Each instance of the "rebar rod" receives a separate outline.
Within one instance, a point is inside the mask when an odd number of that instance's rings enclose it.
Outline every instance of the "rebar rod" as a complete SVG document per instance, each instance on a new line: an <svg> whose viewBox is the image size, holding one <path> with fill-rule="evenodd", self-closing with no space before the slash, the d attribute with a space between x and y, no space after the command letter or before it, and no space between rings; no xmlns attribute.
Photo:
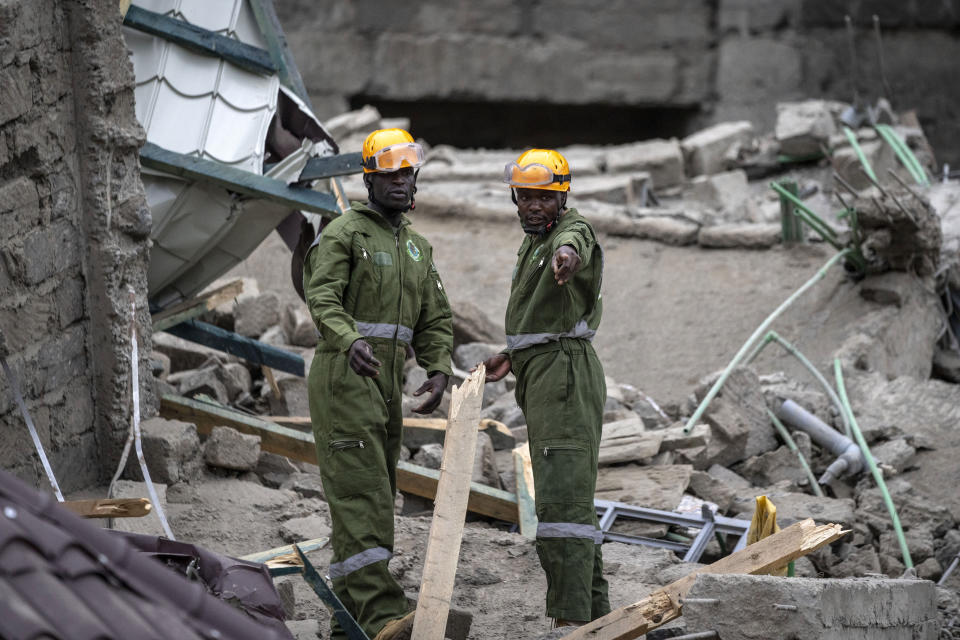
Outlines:
<svg viewBox="0 0 960 640"><path fill-rule="evenodd" d="M882 475L863 435L859 428L847 397L840 359L836 358L834 362L834 370L839 396L846 411L857 443L860 447L870 470L879 489L892 520L893 526L901 551L905 567L909 569L914 567L897 511Z"/></svg>

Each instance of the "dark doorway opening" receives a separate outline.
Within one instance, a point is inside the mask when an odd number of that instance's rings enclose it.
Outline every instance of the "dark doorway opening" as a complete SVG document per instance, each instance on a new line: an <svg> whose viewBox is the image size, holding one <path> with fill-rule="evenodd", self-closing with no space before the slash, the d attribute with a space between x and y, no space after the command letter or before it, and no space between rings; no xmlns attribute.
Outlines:
<svg viewBox="0 0 960 640"><path fill-rule="evenodd" d="M384 117L408 117L411 122L411 134L434 145L447 144L463 148L523 148L533 146L555 147L576 144L617 144L653 138L682 137L694 131L701 115L699 108L622 106L597 104L579 105L521 102L516 103L446 100L387 100L359 94L351 99L351 108L357 109L367 104L375 106Z"/></svg>

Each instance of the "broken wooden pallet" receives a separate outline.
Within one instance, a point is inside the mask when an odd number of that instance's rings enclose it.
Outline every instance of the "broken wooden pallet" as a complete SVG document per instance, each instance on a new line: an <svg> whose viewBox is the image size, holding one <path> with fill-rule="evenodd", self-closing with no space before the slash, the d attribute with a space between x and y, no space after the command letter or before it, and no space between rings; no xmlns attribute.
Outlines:
<svg viewBox="0 0 960 640"><path fill-rule="evenodd" d="M680 579L655 591L645 598L633 604L617 609L606 615L577 629L566 636L566 640L633 640L682 615L683 600L700 573L727 574L766 574L827 544L834 542L847 533L839 524L816 525L812 519L806 519L718 561L695 571Z"/></svg>

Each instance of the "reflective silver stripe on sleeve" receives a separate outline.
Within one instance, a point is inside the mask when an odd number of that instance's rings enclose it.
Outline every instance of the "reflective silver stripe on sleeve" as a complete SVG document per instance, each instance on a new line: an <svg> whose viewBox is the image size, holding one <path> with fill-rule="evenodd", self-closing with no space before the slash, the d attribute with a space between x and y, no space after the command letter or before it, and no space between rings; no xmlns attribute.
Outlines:
<svg viewBox="0 0 960 640"><path fill-rule="evenodd" d="M406 326L386 323L379 323L357 322L357 328L358 332L367 337L372 337L389 339L393 339L395 334L398 340L411 343L414 335L414 331Z"/></svg>
<svg viewBox="0 0 960 640"><path fill-rule="evenodd" d="M521 349L536 345L558 340L562 338L580 338L588 340L592 340L596 333L596 330L590 329L587 324L586 320L581 319L571 331L560 333L537 333L510 335L506 335L507 345L508 349L515 350Z"/></svg>
<svg viewBox="0 0 960 640"><path fill-rule="evenodd" d="M585 524L565 523L548 523L538 522L536 537L541 538L578 538L591 540L596 544L601 544L603 540L603 532L599 529L592 525Z"/></svg>
<svg viewBox="0 0 960 640"><path fill-rule="evenodd" d="M392 553L386 549L381 547L374 547L354 555L341 562L331 564L329 568L329 578L336 578L342 577L374 563L384 560L388 560L392 557Z"/></svg>

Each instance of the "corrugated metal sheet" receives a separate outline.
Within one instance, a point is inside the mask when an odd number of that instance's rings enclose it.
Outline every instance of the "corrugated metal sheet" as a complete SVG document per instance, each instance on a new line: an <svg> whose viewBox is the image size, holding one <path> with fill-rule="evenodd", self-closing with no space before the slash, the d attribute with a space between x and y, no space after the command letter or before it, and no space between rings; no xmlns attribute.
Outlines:
<svg viewBox="0 0 960 640"><path fill-rule="evenodd" d="M268 129L278 107L279 76L254 74L220 58L196 53L164 39L125 27L124 35L131 52L135 75L136 116L146 131L148 141L171 151L210 160L261 175ZM221 188L144 169L143 180L153 217L153 247L148 275L149 295L152 304L163 307L193 295L249 255L291 210L263 200L245 198ZM267 47L247 0L138 0L132 4L186 22L257 47ZM317 145L317 152L331 153L329 144ZM311 120L315 118L299 100L294 100Z"/></svg>

